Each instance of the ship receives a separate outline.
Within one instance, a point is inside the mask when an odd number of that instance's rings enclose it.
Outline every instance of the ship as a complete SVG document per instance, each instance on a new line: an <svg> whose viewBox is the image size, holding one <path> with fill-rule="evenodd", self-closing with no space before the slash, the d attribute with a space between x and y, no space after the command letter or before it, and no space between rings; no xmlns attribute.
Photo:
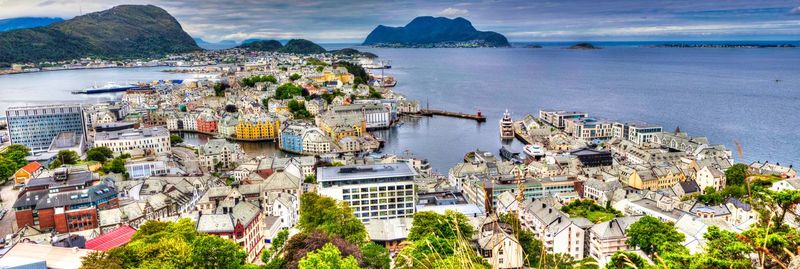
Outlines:
<svg viewBox="0 0 800 269"><path fill-rule="evenodd" d="M527 157L528 159L535 160L540 160L543 156L544 158L545 152L543 146L542 146L538 144L529 144L531 145L527 145L523 148L523 152Z"/></svg>
<svg viewBox="0 0 800 269"><path fill-rule="evenodd" d="M499 149L500 155L503 159L511 161L518 164L523 162L523 161L520 157L520 152L513 150L509 145L504 145Z"/></svg>
<svg viewBox="0 0 800 269"><path fill-rule="evenodd" d="M142 87L137 85L131 84L119 84L112 82L110 82L105 85L101 87L95 86L87 88L80 90L72 91L72 94L95 94L104 93L121 92L131 90L142 89Z"/></svg>
<svg viewBox="0 0 800 269"><path fill-rule="evenodd" d="M390 65L390 61L385 61L385 62L382 60L377 63L376 63L372 60L365 60L367 61L362 60L360 64L361 64L363 68L368 69L389 69L393 66Z"/></svg>
<svg viewBox="0 0 800 269"><path fill-rule="evenodd" d="M499 123L500 127L500 137L503 139L513 139L514 137L514 132L513 121L509 112L506 110L502 118Z"/></svg>

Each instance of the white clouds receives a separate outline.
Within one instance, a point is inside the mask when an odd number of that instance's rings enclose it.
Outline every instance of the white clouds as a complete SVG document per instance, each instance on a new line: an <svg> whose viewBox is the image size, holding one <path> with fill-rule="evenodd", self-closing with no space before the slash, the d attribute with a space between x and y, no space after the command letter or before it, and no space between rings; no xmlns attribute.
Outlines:
<svg viewBox="0 0 800 269"><path fill-rule="evenodd" d="M789 13L791 14L800 15L800 6L793 8Z"/></svg>
<svg viewBox="0 0 800 269"><path fill-rule="evenodd" d="M469 12L467 9L462 9L450 7L447 8L439 12L438 15L448 17L466 16Z"/></svg>

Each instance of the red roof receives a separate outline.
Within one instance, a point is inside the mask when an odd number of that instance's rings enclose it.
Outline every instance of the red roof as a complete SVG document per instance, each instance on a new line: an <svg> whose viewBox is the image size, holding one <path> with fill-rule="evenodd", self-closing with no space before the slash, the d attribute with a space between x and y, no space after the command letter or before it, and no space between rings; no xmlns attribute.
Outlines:
<svg viewBox="0 0 800 269"><path fill-rule="evenodd" d="M40 169L42 166L41 164L35 161L29 163L23 167L21 168L31 174Z"/></svg>
<svg viewBox="0 0 800 269"><path fill-rule="evenodd" d="M97 237L86 242L86 249L103 251L107 251L111 249L125 244L129 242L136 231L136 230L128 226L122 226L117 229L103 235Z"/></svg>

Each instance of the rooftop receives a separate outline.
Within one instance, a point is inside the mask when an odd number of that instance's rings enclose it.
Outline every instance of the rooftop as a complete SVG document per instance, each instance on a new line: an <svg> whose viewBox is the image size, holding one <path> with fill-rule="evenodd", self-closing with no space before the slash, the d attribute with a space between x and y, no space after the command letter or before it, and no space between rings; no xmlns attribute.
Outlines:
<svg viewBox="0 0 800 269"><path fill-rule="evenodd" d="M150 137L165 136L169 136L169 132L166 128L162 127L150 127L152 128L130 129L116 131L102 132L96 134L95 139L96 141L109 140L128 140L146 138Z"/></svg>
<svg viewBox="0 0 800 269"><path fill-rule="evenodd" d="M417 174L410 164L403 162L398 163L379 164L363 165L355 165L336 167L322 167L317 169L317 177L319 182L324 182L361 179L368 178L378 178L401 177L416 176Z"/></svg>

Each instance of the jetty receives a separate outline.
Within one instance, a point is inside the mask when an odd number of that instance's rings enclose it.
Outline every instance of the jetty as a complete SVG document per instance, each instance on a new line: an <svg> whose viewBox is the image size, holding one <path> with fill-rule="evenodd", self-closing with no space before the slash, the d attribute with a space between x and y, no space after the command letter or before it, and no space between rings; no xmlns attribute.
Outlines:
<svg viewBox="0 0 800 269"><path fill-rule="evenodd" d="M433 115L452 117L457 118L470 119L474 120L478 122L486 122L486 117L479 111L475 114L471 114L458 112L454 112L442 110L432 109L422 109L417 113L424 116L435 116Z"/></svg>

